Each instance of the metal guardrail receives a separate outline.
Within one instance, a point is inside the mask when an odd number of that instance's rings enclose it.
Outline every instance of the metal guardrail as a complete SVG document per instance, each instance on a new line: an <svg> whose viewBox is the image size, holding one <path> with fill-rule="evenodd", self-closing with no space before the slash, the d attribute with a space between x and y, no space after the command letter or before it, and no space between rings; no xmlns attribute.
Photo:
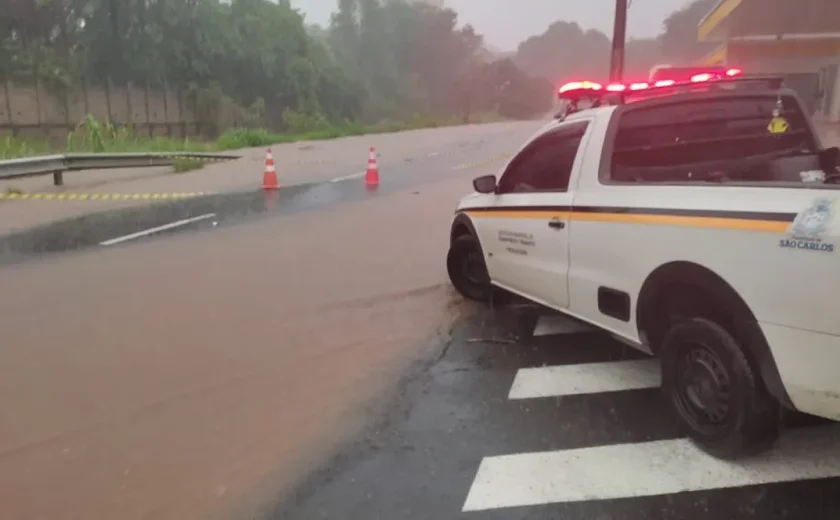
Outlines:
<svg viewBox="0 0 840 520"><path fill-rule="evenodd" d="M0 161L0 180L53 174L54 185L59 186L63 185L63 176L64 172L94 169L131 168L142 167L156 167L172 165L177 159L188 159L200 161L222 161L238 159L240 155L211 153L155 153L71 154L40 156Z"/></svg>

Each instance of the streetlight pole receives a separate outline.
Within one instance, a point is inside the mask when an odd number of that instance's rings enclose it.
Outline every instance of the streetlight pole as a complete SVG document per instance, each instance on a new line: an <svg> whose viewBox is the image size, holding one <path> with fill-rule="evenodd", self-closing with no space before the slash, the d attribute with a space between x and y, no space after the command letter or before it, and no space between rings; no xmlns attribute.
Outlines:
<svg viewBox="0 0 840 520"><path fill-rule="evenodd" d="M613 37L612 40L612 49L610 69L610 82L620 83L623 77L626 31L628 0L616 0Z"/></svg>

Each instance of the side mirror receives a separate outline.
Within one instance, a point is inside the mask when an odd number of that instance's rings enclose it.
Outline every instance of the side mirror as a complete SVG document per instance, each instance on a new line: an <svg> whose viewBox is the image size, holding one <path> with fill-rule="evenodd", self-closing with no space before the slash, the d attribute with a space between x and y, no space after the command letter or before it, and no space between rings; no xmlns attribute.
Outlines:
<svg viewBox="0 0 840 520"><path fill-rule="evenodd" d="M819 152L819 156L820 168L825 172L829 174L835 173L837 168L840 163L840 148L836 147L829 147Z"/></svg>
<svg viewBox="0 0 840 520"><path fill-rule="evenodd" d="M497 180L495 175L486 175L484 176L478 177L473 180L473 186L476 192L481 193L490 194L495 192L497 184Z"/></svg>

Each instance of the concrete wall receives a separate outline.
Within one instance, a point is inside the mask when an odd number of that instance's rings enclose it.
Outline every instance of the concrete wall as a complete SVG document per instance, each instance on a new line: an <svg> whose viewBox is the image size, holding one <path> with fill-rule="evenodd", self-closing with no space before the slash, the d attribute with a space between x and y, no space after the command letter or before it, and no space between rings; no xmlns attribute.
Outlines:
<svg viewBox="0 0 840 520"><path fill-rule="evenodd" d="M134 124L137 134L181 136L192 136L204 133L210 125L196 120L195 109L183 93L173 90L147 89L142 86L125 85L108 87L92 86L79 86L69 90L48 88L42 84L17 84L10 82L0 83L0 136L12 134L24 137L46 137L54 141L66 139L69 131L89 114L101 122L108 121L119 125Z"/></svg>

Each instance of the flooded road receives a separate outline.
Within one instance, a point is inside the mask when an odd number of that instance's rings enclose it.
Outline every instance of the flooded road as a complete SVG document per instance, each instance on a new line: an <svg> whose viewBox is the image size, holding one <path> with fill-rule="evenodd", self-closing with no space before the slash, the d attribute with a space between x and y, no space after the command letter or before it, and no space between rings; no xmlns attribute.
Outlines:
<svg viewBox="0 0 840 520"><path fill-rule="evenodd" d="M543 327L535 316L504 326L504 312L464 304L449 287L444 263L456 200L470 190L470 178L496 171L536 125L517 124L508 134L395 148L392 163L382 162L382 185L371 194L359 178L297 184L269 195L254 189L102 213L38 212L45 206L3 203L2 212L45 224L0 236L0 519L370 518L833 519L840 506L831 492L840 482L837 428L806 423L754 467L732 468L691 452L660 404L656 366L602 334L534 337ZM446 150L409 160L395 152ZM189 220L190 224L144 234L149 229Z"/></svg>
<svg viewBox="0 0 840 520"><path fill-rule="evenodd" d="M452 207L469 182L461 176L408 189L307 213L290 214L192 234L180 234L118 248L90 250L7 266L2 271L3 300L0 304L4 348L0 352L0 496L4 518L194 518L215 515L241 504L273 497L364 424L378 401L407 368L431 355L428 345L438 343L459 311L446 280L444 265Z"/></svg>

